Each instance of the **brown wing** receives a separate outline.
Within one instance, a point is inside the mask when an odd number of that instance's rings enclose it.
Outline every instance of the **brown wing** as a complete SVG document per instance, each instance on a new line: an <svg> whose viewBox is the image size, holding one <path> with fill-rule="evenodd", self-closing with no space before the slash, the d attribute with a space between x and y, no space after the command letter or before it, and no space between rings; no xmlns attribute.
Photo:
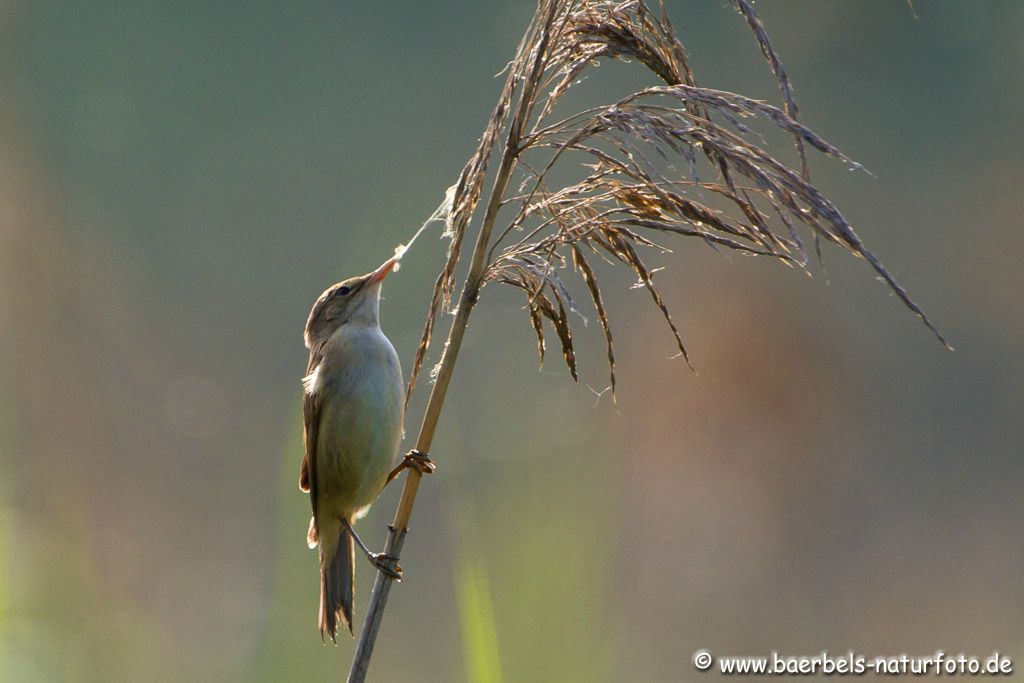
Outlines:
<svg viewBox="0 0 1024 683"><path fill-rule="evenodd" d="M316 464L316 456L320 416L320 402L319 397L303 391L304 456L300 469L300 489L309 493L313 514L313 521L314 531L318 532L316 521L317 499ZM307 370L307 374L314 370L322 358L322 352L320 348L311 349Z"/></svg>

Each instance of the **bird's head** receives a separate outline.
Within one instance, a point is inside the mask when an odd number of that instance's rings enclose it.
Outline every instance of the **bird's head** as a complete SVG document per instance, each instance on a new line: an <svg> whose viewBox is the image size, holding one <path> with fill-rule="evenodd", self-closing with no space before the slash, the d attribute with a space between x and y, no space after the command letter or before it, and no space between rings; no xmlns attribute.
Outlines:
<svg viewBox="0 0 1024 683"><path fill-rule="evenodd" d="M381 283L396 265L398 258L390 258L377 269L371 273L346 279L333 285L323 292L314 304L309 315L305 329L305 341L307 348L311 349L329 339L341 326L351 324L379 326L379 307Z"/></svg>

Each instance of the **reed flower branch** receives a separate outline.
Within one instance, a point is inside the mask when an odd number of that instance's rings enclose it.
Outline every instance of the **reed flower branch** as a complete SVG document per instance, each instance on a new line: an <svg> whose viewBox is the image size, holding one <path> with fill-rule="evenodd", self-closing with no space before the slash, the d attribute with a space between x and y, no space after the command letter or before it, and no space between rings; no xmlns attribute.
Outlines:
<svg viewBox="0 0 1024 683"><path fill-rule="evenodd" d="M809 263L801 232L833 244L866 261L895 294L946 345L946 341L905 290L867 248L838 209L812 182L807 154L811 149L858 170L860 166L801 122L790 81L750 0L732 0L750 29L782 96L782 106L698 85L687 53L662 6L654 13L643 0L540 0L533 18L505 71L504 85L478 145L455 184L446 218L447 256L436 280L409 381L406 401L416 387L441 314L453 313L415 448L429 451L470 316L485 285L501 284L520 289L543 363L549 330L554 332L563 360L574 379L578 379L572 320L583 317L566 281L578 276L604 333L611 389L616 387L613 328L594 264L601 261L628 268L647 291L684 358L688 350L646 262L647 253L669 251L656 240L673 236L698 238L713 249L774 258L801 269ZM602 60L630 61L647 69L655 83L615 102L567 114L561 113L563 96ZM359 682L365 678L392 579L379 572L349 678ZM419 485L420 473L409 471L384 553L399 556ZM756 131L755 121L791 137L799 169L784 164ZM456 300L456 273L463 261L465 243L475 223L479 224L462 287Z"/></svg>

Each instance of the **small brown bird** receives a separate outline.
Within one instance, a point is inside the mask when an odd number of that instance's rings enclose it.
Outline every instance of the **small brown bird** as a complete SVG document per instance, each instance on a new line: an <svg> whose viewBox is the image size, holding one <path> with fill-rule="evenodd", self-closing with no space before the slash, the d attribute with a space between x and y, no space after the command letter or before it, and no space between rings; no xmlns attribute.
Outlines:
<svg viewBox="0 0 1024 683"><path fill-rule="evenodd" d="M403 380L398 355L378 324L381 283L398 261L396 256L372 273L335 283L318 298L309 315L304 336L309 355L303 402L305 455L300 470L300 489L309 493L313 512L307 536L309 548L319 547L321 585L319 615L319 631L335 640L339 620L351 631L354 588L354 541L375 565L397 578L400 571L390 558L371 553L354 532L353 523L364 516L384 486L405 467L415 467L423 473L434 469L428 458L413 450L398 467L392 469L403 434L404 401Z"/></svg>

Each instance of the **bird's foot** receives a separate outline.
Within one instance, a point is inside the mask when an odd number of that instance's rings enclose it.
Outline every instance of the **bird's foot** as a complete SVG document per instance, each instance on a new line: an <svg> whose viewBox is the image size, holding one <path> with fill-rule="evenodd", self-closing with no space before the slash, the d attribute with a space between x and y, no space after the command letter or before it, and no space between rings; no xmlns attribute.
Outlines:
<svg viewBox="0 0 1024 683"><path fill-rule="evenodd" d="M354 539L358 546L373 566L391 578L397 581L401 581L402 573L402 569L397 563L399 558L385 553L372 553L355 531L350 522L346 519L342 519L343 524Z"/></svg>
<svg viewBox="0 0 1024 683"><path fill-rule="evenodd" d="M436 465L432 460L428 454L415 449L409 451L404 457L400 467L414 469L422 475L430 474L436 471Z"/></svg>
<svg viewBox="0 0 1024 683"><path fill-rule="evenodd" d="M400 463L393 469L389 475L386 483L390 483L394 479L405 469L411 469L416 471L422 475L430 474L436 471L436 466L428 454L415 449L408 452Z"/></svg>
<svg viewBox="0 0 1024 683"><path fill-rule="evenodd" d="M397 563L398 558L394 556L381 553L370 553L368 556L371 562L377 569L393 579L400 582L402 578L403 570Z"/></svg>

